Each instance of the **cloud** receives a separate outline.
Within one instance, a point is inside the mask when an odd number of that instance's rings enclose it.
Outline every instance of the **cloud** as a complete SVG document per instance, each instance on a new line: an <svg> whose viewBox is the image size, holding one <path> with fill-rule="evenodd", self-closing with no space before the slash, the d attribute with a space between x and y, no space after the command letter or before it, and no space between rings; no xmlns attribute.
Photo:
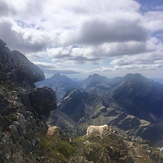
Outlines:
<svg viewBox="0 0 163 163"><path fill-rule="evenodd" d="M5 1L0 1L0 15L2 16L10 14L9 13L9 8Z"/></svg>
<svg viewBox="0 0 163 163"><path fill-rule="evenodd" d="M158 54L161 55L161 53L160 53L163 49L162 44L157 38L153 37L148 40L149 41L143 42L139 42L133 41L118 43L120 42L106 43L95 47L93 46L69 46L52 48L45 49L47 50L43 52L31 53L27 55L32 60L37 60L43 58L47 61L52 62L56 64L63 65L69 65L84 64L88 63L95 64L100 64L104 62L105 60L110 58L111 60L116 57L116 59L123 58L121 57L126 56L129 58L133 56L135 56L135 58L142 58L143 55L147 61L150 56L155 56L155 57L151 59L155 60L156 59L156 55L158 59Z"/></svg>
<svg viewBox="0 0 163 163"><path fill-rule="evenodd" d="M107 42L118 42L137 41L145 41L147 38L147 32L144 27L139 24L139 22L127 20L120 19L113 22L107 22L106 20L102 20L94 19L95 20L90 20L82 24L81 28L79 30L79 34L74 42L74 43L85 44L93 44L97 45L100 44Z"/></svg>
<svg viewBox="0 0 163 163"><path fill-rule="evenodd" d="M163 39L162 35L163 27L163 15L162 6L154 6L155 10L144 10L141 13L141 1L129 0L121 0L117 1L107 0L83 0L79 1L73 0L69 1L63 0L43 0L39 2L36 0L31 1L27 0L22 1L18 0L13 1L7 0L0 0L0 38L6 42L9 48L18 50L25 54L30 60L36 63L47 73L54 70L64 70L78 71L83 66L85 71L90 72L91 68L107 70L114 71L125 68L126 69L137 69L150 68L150 64L154 68L161 67L162 63L161 55L163 50Z"/></svg>
<svg viewBox="0 0 163 163"><path fill-rule="evenodd" d="M79 74L82 72L78 70L75 70L67 68L62 68L62 69L57 66L53 65L55 64L50 63L46 62L48 63L43 62L39 62L37 61L33 63L43 70L46 75L47 76L49 77L53 75L54 74L60 73L61 74L69 75L72 74L70 75L75 74Z"/></svg>
<svg viewBox="0 0 163 163"><path fill-rule="evenodd" d="M155 34L155 37L162 41L163 43L163 30L159 31Z"/></svg>
<svg viewBox="0 0 163 163"><path fill-rule="evenodd" d="M72 74L70 75L75 74L79 74L81 73L73 70L56 70L52 69L50 70L44 70L45 73L49 75L58 74L59 73L60 74L69 75Z"/></svg>
<svg viewBox="0 0 163 163"><path fill-rule="evenodd" d="M144 55L139 54L139 55L130 57L126 55L120 58L113 59L111 62L111 64L114 70L118 69L122 69L137 70L145 69L152 70L160 70L158 69L163 68L163 61L162 54L157 54L153 55L150 53L148 53Z"/></svg>
<svg viewBox="0 0 163 163"><path fill-rule="evenodd" d="M108 1L106 0L102 1L98 0L95 4L93 0L89 1L85 0L82 0L82 2L78 2L74 0L67 4L65 0L55 1L50 0L46 1L44 0L39 3L35 0L30 2L26 0L22 2L19 0L14 1L13 3L7 0L8 7L17 13L12 16L16 22L14 22L15 30L11 30L10 33L13 32L13 35L18 35L21 45L17 48L26 53L28 48L32 51L39 51L43 50L49 46L67 46L73 44L83 44L88 46L91 44L95 45L107 42L115 42L138 41L142 41L146 40L147 34L146 29L142 26L141 21L141 15L137 12L140 6L139 4L134 1L130 0L126 0L125 4L122 0L118 3L110 0ZM8 43L10 47L16 47L9 43ZM130 18L132 15L132 19Z"/></svg>
<svg viewBox="0 0 163 163"><path fill-rule="evenodd" d="M163 18L163 11L149 11L145 13L144 16L144 23L146 26L146 28L152 32L156 31L161 30L163 29L162 16Z"/></svg>
<svg viewBox="0 0 163 163"><path fill-rule="evenodd" d="M37 62L33 62L33 63L42 69L56 69L58 67L56 66L55 65L48 62L41 62L35 61Z"/></svg>
<svg viewBox="0 0 163 163"><path fill-rule="evenodd" d="M158 7L157 5L156 10L158 10L162 11L163 9L163 5L159 6Z"/></svg>
<svg viewBox="0 0 163 163"><path fill-rule="evenodd" d="M0 35L1 39L3 39L11 49L17 49L25 53L30 52L35 52L40 51L47 48L49 45L49 39L47 34L42 32L42 31L37 30L33 29L21 29L18 25L15 30L15 25L13 22L6 20L4 22L0 21Z"/></svg>
<svg viewBox="0 0 163 163"><path fill-rule="evenodd" d="M101 47L100 45L100 50L98 50L104 53L102 54L106 57L118 56L129 55L133 55L146 52L149 51L153 50L147 47L146 48L146 44L141 42L129 41L130 42L116 43L104 43Z"/></svg>

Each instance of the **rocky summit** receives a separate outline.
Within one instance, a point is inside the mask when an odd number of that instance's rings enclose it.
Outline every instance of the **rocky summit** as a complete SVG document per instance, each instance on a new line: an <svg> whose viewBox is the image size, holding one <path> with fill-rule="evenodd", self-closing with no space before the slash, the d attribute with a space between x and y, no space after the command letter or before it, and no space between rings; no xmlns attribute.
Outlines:
<svg viewBox="0 0 163 163"><path fill-rule="evenodd" d="M33 162L31 163L40 162L46 162L47 158L44 154L40 141L41 141L41 137L46 132L47 128L46 119L50 112L52 110L56 109L56 100L55 93L52 89L43 87L45 88L34 89L34 82L44 79L44 73L36 66L27 59L24 55L17 51L11 51L7 48L5 43L0 39L0 162L5 163L22 163Z"/></svg>

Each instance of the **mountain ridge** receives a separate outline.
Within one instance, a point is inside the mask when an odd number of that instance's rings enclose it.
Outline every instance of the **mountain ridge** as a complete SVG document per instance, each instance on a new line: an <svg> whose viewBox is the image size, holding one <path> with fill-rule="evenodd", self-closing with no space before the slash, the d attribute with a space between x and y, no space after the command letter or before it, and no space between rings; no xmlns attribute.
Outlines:
<svg viewBox="0 0 163 163"><path fill-rule="evenodd" d="M154 144L157 138L161 142L162 137L161 136L163 132L159 126L163 119L162 115L163 109L163 85L145 77L140 74L136 73L137 74L128 74L123 77L114 78L105 80L107 78L104 78L99 75L92 75L90 76L76 88L79 91L72 97L74 90L70 90L60 101L58 105L58 109L78 123L79 123L79 127L83 128L83 131L85 130L82 126L90 124L110 124L120 128L130 135L135 135L140 136L144 139L150 140L153 144L158 145L158 143ZM81 92L86 92L87 96L81 96ZM93 77L97 77L99 79L94 82ZM93 85L87 87L87 83L85 81ZM149 134L151 131L155 135ZM147 133L143 133L145 129ZM76 100L77 96L80 99ZM76 116L78 113L80 117ZM86 83L84 87L82 86ZM128 129L125 127L127 125ZM82 131L80 128L79 131Z"/></svg>
<svg viewBox="0 0 163 163"><path fill-rule="evenodd" d="M64 75L62 75L58 73L59 74L54 74L52 77L48 78L43 81L38 82L34 84L38 87L41 87L46 86L52 88L56 93L57 99L60 100L67 92L73 88L75 88L78 84L78 82L77 81L73 81L73 80Z"/></svg>

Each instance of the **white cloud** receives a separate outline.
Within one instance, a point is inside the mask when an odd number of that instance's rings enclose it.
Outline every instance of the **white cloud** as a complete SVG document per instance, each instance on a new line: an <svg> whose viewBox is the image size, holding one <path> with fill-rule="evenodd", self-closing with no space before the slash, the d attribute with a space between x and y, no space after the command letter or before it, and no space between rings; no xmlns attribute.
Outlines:
<svg viewBox="0 0 163 163"><path fill-rule="evenodd" d="M163 5L159 6L158 7L157 5L156 10L163 10Z"/></svg>
<svg viewBox="0 0 163 163"><path fill-rule="evenodd" d="M162 19L163 15L162 6L158 6L156 10L141 13L140 10L141 5L136 0L121 0L117 1L107 0L83 0L79 1L75 0L68 1L64 0L43 0L39 1L35 0L31 1L27 0L22 1L18 0L13 1L7 0L0 0L0 38L2 39L8 44L9 48L19 50L24 53L32 61L37 62L54 64L55 65L52 69L64 70L62 66L70 70L70 66L76 68L84 64L86 65L90 64L97 65L97 69L113 71L120 69L147 69L152 67L156 69L162 65L162 59L163 43L162 45L163 37L163 21ZM108 66L104 61L108 60ZM45 70L45 65L41 67Z"/></svg>
<svg viewBox="0 0 163 163"><path fill-rule="evenodd" d="M98 20L100 19L89 20L86 22L84 22L79 30L75 31L75 34L72 40L72 43L88 45L96 45L107 42L118 42L137 41L145 41L147 38L147 33L144 27L139 24L139 22L128 20L124 20L124 18L120 18L122 19L114 20L114 22L107 22L107 20Z"/></svg>
<svg viewBox="0 0 163 163"><path fill-rule="evenodd" d="M150 11L146 13L145 12L144 19L144 23L147 29L148 29L152 32L160 30L163 30L163 25L162 21L163 23L162 17L163 19L163 11Z"/></svg>

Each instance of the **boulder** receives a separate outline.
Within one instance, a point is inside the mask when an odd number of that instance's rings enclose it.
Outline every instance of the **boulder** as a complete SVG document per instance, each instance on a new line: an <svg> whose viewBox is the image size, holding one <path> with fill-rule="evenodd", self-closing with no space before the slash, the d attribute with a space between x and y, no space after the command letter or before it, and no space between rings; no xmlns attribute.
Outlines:
<svg viewBox="0 0 163 163"><path fill-rule="evenodd" d="M56 109L57 107L55 92L50 88L44 87L42 88L38 88L32 91L29 95L29 99L32 107L33 107L35 114L38 118L43 118L43 116L47 117L49 116L51 111Z"/></svg>

